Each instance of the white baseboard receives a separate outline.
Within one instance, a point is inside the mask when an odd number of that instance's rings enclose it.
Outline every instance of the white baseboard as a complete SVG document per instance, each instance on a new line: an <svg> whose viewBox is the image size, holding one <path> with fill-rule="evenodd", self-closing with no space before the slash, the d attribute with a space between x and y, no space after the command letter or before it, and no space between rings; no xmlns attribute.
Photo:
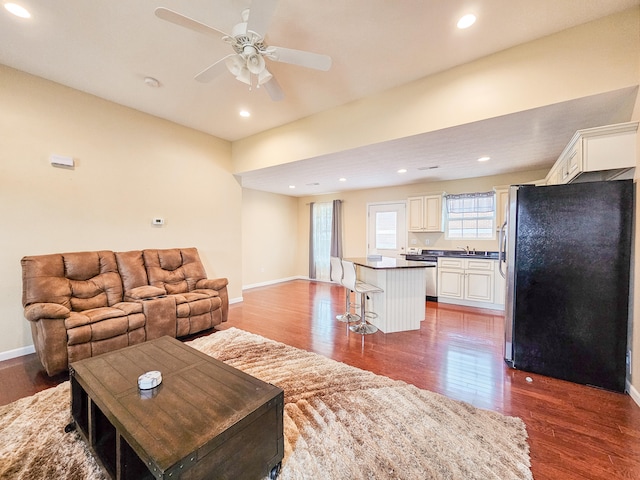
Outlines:
<svg viewBox="0 0 640 480"><path fill-rule="evenodd" d="M309 280L309 278L304 276L295 276L291 277L278 279L247 285L242 287L243 291L254 288L266 286L285 282L298 279Z"/></svg>
<svg viewBox="0 0 640 480"><path fill-rule="evenodd" d="M241 295L240 297L232 298L234 299L229 299L229 304L239 303L243 302L243 298Z"/></svg>
<svg viewBox="0 0 640 480"><path fill-rule="evenodd" d="M35 353L35 348L33 344L28 346L4 352L0 352L0 361L8 360L14 358L30 354Z"/></svg>
<svg viewBox="0 0 640 480"><path fill-rule="evenodd" d="M631 385L629 385L628 391L630 396L635 402L639 407L640 405L640 392L637 390Z"/></svg>

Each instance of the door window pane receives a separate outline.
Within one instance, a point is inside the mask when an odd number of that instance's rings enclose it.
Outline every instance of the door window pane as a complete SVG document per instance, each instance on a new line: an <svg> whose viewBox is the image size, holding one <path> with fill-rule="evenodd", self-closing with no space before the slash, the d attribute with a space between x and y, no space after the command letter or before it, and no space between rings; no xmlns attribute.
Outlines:
<svg viewBox="0 0 640 480"><path fill-rule="evenodd" d="M397 249L397 234L396 230L397 224L397 212L376 212L376 230L375 234L376 242L375 249Z"/></svg>

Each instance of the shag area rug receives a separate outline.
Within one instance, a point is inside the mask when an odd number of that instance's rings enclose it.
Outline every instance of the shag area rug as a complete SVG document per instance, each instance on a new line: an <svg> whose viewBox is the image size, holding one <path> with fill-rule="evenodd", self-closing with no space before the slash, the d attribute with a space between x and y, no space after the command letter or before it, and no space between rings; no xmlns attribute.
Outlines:
<svg viewBox="0 0 640 480"><path fill-rule="evenodd" d="M521 419L492 412L362 370L237 329L232 328L190 341L189 345L249 374L283 388L285 393L284 423L285 453L280 478L285 480L318 479L354 480L359 479L479 479L532 479L526 429ZM21 480L62 479L104 479L103 475L79 435L62 431L70 419L69 381L58 386L0 408L0 478Z"/></svg>

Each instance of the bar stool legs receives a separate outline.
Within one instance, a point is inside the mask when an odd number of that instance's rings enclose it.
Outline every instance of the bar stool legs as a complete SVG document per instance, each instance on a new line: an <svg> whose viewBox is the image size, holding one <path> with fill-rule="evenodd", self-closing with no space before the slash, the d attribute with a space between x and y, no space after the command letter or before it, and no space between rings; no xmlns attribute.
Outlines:
<svg viewBox="0 0 640 480"><path fill-rule="evenodd" d="M361 317L355 313L351 313L351 295L352 291L345 287L345 293L346 297L345 306L345 313L336 316L336 320L347 323L358 322Z"/></svg>
<svg viewBox="0 0 640 480"><path fill-rule="evenodd" d="M367 323L366 318L375 318L376 314L372 312L366 312L365 308L367 297L366 293L362 292L361 295L361 309L360 322L356 324L348 326L352 332L357 333L364 335L374 333L378 331L377 327L369 323Z"/></svg>
<svg viewBox="0 0 640 480"><path fill-rule="evenodd" d="M355 292L360 294L361 298L360 305L360 322L349 326L350 331L364 335L375 333L379 329L371 324L367 323L367 318L375 318L375 313L370 312L366 312L366 301L369 294L384 291L375 285L368 284L357 280L356 275L355 263L342 259L343 275L342 284L347 288Z"/></svg>

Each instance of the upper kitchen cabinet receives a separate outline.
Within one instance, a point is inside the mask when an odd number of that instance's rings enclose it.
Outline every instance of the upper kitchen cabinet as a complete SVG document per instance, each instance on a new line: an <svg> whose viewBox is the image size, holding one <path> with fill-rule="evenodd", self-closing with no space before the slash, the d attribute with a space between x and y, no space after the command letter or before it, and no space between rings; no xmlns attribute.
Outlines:
<svg viewBox="0 0 640 480"><path fill-rule="evenodd" d="M636 134L639 122L624 123L587 129L577 131L552 168L546 178L546 184L558 184L626 178L633 178L633 169L636 164Z"/></svg>
<svg viewBox="0 0 640 480"><path fill-rule="evenodd" d="M505 222L506 218L506 211L508 203L508 195L509 191L508 187L501 186L503 187L493 187L496 195L496 229L499 230Z"/></svg>
<svg viewBox="0 0 640 480"><path fill-rule="evenodd" d="M408 204L409 218L408 229L411 232L443 232L442 199L442 194L436 194L408 198Z"/></svg>

